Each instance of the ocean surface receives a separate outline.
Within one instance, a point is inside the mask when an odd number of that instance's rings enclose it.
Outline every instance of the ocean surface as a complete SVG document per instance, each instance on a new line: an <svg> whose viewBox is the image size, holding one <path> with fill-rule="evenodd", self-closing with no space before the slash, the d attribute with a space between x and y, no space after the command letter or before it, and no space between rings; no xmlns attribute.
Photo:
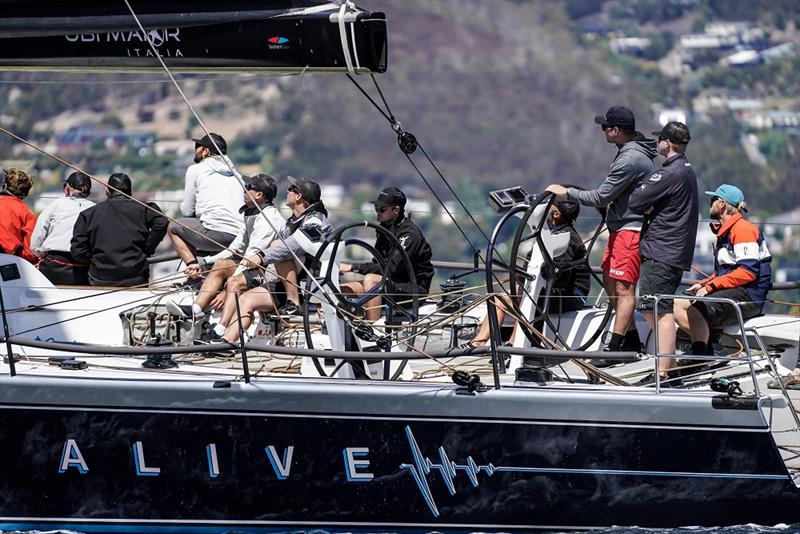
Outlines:
<svg viewBox="0 0 800 534"><path fill-rule="evenodd" d="M719 534L750 534L754 533L779 534L800 534L800 524L792 525L778 525L769 527L749 524L729 527L687 527L671 529L657 529L630 527L619 527L589 531L583 531L604 534L704 534L708 533ZM53 530L49 531L0 531L0 534L86 534L81 532L61 530ZM277 532L273 534L342 534L348 531L329 531L318 529L311 530L288 530L284 532ZM375 531L375 534L393 534L394 531ZM231 531L231 534L237 534L242 531ZM434 531L429 534L439 534ZM482 534L478 532L471 534Z"/></svg>

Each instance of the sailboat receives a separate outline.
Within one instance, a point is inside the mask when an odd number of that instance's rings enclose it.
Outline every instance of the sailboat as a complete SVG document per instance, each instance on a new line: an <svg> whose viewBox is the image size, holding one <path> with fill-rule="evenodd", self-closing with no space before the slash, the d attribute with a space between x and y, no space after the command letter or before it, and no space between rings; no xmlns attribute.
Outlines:
<svg viewBox="0 0 800 534"><path fill-rule="evenodd" d="M539 275L566 245L563 235L552 234L544 221L552 197L510 188L493 192L491 203L502 213L484 254L463 268L485 274L488 294L471 302L456 283L437 300L388 303L385 317L372 324L363 319L364 300L342 294L338 266L359 248L361 255L375 253L347 232L370 223L340 228L305 251L314 259L306 275L302 322L264 316L238 344L195 345L204 330L203 320L175 318L165 311L165 299L193 296L188 286L121 289L53 286L32 264L16 256L0 255L0 299L6 360L0 366L0 450L5 461L0 472L0 529L66 529L90 532L263 532L295 528L343 531L513 531L587 529L623 525L657 527L800 523L800 466L791 439L800 430L796 396L771 393L763 386L771 371L797 365L799 321L785 316L758 316L727 332L742 348L720 359L726 366L691 388L631 387L626 374L652 368L658 357L650 340L647 360L633 353L611 353L632 363L611 374L595 368L590 361L603 357L599 336L613 315L607 307L590 306L554 317L541 314L540 298L548 298L549 282ZM386 16L360 10L350 2L283 1L265 2L122 3L82 2L44 14L38 2L7 2L0 21L1 67L10 69L101 70L111 69L335 71L353 75L383 72L387 67ZM503 285L518 280L520 299L515 311L526 332L503 346L493 296L509 290ZM491 342L483 348L459 348L485 314L493 318ZM400 149L413 155L417 139L396 126ZM509 258L499 258L499 243L509 227L515 229ZM543 358L559 361L562 373L551 372ZM151 54L129 55L133 43ZM643 320L637 320L644 339L649 339Z"/></svg>

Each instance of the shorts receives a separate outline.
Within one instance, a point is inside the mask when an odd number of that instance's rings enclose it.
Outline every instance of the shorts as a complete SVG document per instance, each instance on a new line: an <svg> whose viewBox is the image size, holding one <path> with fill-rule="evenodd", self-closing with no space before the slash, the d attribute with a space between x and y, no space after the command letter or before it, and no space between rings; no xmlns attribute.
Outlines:
<svg viewBox="0 0 800 534"><path fill-rule="evenodd" d="M703 315L710 328L720 328L726 326L738 324L738 317L734 307L727 303L702 301L696 301L691 305L695 308ZM744 320L757 316L761 313L762 307L759 305L750 301L750 297L746 289L741 287L715 291L707 296L718 298L728 298L738 302Z"/></svg>
<svg viewBox="0 0 800 534"><path fill-rule="evenodd" d="M641 259L639 253L639 246L640 232L631 230L610 231L608 242L601 265L602 272L607 272L610 278L621 281L632 283L636 283L639 277Z"/></svg>
<svg viewBox="0 0 800 534"><path fill-rule="evenodd" d="M680 285L683 273L683 269L649 258L642 259L639 281L640 308L644 311L653 311L654 299L644 297L659 295L674 295ZM658 315L673 313L674 299L660 299L658 303Z"/></svg>
<svg viewBox="0 0 800 534"><path fill-rule="evenodd" d="M261 286L265 286L278 280L277 274L276 274L272 265L271 265L266 268L268 269L256 268L248 269L242 272L244 278L246 283L246 289L252 289Z"/></svg>
<svg viewBox="0 0 800 534"><path fill-rule="evenodd" d="M207 229L203 227L199 219L194 217L176 219L177 224L173 225L173 232L185 242L197 251L210 253L205 255L217 254L223 248L214 243L216 242L226 247L233 241L235 235Z"/></svg>

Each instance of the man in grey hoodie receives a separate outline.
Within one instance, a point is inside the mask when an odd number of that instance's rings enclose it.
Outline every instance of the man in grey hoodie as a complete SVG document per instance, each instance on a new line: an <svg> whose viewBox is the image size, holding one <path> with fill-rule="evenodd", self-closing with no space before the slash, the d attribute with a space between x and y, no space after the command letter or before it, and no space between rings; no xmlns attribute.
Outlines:
<svg viewBox="0 0 800 534"><path fill-rule="evenodd" d="M639 236L643 222L643 216L632 212L628 206L628 199L635 188L655 171L653 160L657 154L655 140L647 138L635 129L635 117L631 110L622 106L613 106L606 113L595 117L595 122L600 125L608 143L616 144L618 151L610 166L607 177L596 190L584 190L552 184L545 189L557 195L564 195L586 206L606 209L606 221L609 231L609 238L602 264L604 286L616 314L610 341L606 347L608 351L632 350L637 352L643 349L633 319L635 304L635 288L640 269ZM621 360L593 360L593 365L605 367L622 362Z"/></svg>
<svg viewBox="0 0 800 534"><path fill-rule="evenodd" d="M239 211L242 202L243 188L240 182L241 178L226 155L227 145L223 137L214 132L199 139L193 139L195 146L194 163L186 171L184 200L181 205L182 218L169 225L168 234L177 252L187 267L186 274L195 279L199 275L198 250L208 255L218 252L229 245L243 227L245 221Z"/></svg>

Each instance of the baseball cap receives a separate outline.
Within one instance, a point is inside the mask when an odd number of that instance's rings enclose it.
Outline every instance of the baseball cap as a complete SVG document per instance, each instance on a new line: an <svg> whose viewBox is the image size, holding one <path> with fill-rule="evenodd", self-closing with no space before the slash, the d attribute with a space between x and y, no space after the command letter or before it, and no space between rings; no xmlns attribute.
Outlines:
<svg viewBox="0 0 800 534"><path fill-rule="evenodd" d="M733 206L738 207L740 203L744 201L744 196L742 191L738 187L727 184L722 184L714 191L705 191L706 195L718 197L727 203Z"/></svg>
<svg viewBox="0 0 800 534"><path fill-rule="evenodd" d="M567 198L556 198L553 203L561 213L562 218L567 221L573 221L580 215L580 205L577 201Z"/></svg>
<svg viewBox="0 0 800 534"><path fill-rule="evenodd" d="M384 188L375 200L371 201L375 206L382 207L388 207L397 206L401 208L404 208L406 204L406 196L398 187L388 187Z"/></svg>
<svg viewBox="0 0 800 534"><path fill-rule="evenodd" d="M288 175L288 181L297 188L304 199L311 204L320 201L321 197L321 192L319 184L307 178L298 179Z"/></svg>
<svg viewBox="0 0 800 534"><path fill-rule="evenodd" d="M277 187L274 177L260 173L243 179L246 184L246 188L256 191L262 192L269 201L272 201L275 197L277 193Z"/></svg>
<svg viewBox="0 0 800 534"><path fill-rule="evenodd" d="M199 139L193 138L192 139L197 145L202 146L209 149L216 154L215 142L219 149L223 155L227 153L227 144L225 140L221 135L215 133L211 133L206 135Z"/></svg>
<svg viewBox="0 0 800 534"><path fill-rule="evenodd" d="M625 106L613 106L607 110L606 115L597 115L594 120L599 125L629 129L635 129L635 118L633 112Z"/></svg>
<svg viewBox="0 0 800 534"><path fill-rule="evenodd" d="M669 122L659 131L652 132L652 135L665 139L677 144L688 144L691 138L689 131L686 125L680 122L672 121L674 122Z"/></svg>

